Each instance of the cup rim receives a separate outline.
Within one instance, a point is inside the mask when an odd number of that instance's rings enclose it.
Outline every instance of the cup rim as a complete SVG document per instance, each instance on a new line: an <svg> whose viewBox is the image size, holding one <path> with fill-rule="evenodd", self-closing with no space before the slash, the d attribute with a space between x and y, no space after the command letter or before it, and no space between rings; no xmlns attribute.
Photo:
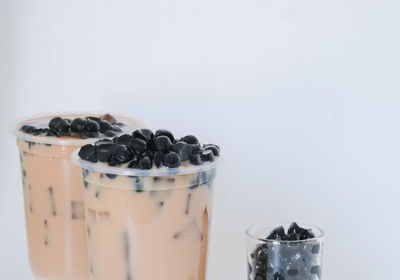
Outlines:
<svg viewBox="0 0 400 280"><path fill-rule="evenodd" d="M142 177L165 176L172 176L181 175L194 174L215 169L219 165L221 161L220 155L215 161L211 162L204 163L200 165L192 165L183 167L171 168L166 168L166 167L154 169L147 170L118 167L110 166L105 163L100 162L94 163L81 159L78 155L80 148L79 148L73 152L71 156L71 162L76 165L84 169L91 171L116 175L137 176Z"/></svg>
<svg viewBox="0 0 400 280"><path fill-rule="evenodd" d="M319 227L311 225L306 224L302 224L301 223L302 227L318 231L319 235L313 238L308 239L304 240L278 240L262 238L258 236L255 234L251 233L251 231L257 228L268 228L266 229L271 230L281 225L272 225L258 224L254 224L250 226L245 230L245 235L250 239L260 241L267 243L279 244L299 244L313 242L318 241L322 241L324 238L325 234L323 230Z"/></svg>
<svg viewBox="0 0 400 280"><path fill-rule="evenodd" d="M135 124L138 127L135 129L146 128L146 123L139 119L121 115L115 114L109 112L93 111L64 111L60 112L52 112L32 115L20 118L16 120L9 125L9 132L18 139L36 143L70 146L80 146L93 143L100 139L107 138L111 137L89 138L86 139L70 138L50 137L46 136L39 136L26 133L20 130L23 124L28 124L28 122L43 118L49 118L58 116L62 117L95 116L99 116L107 113L112 115L119 121L123 122L128 123L127 128L130 129L130 128L134 129L133 125ZM124 131L124 129L122 133L130 133L133 131Z"/></svg>

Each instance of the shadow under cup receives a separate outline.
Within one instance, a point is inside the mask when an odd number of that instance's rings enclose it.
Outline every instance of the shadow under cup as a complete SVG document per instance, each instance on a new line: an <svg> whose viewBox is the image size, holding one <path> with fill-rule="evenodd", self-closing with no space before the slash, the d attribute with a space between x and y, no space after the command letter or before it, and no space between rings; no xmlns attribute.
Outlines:
<svg viewBox="0 0 400 280"><path fill-rule="evenodd" d="M247 242L248 280L321 280L323 245L323 231L317 227L307 226L304 228L311 229L315 236L315 238L305 240L293 241L271 240L266 238L274 228L261 225L253 225L246 232Z"/></svg>
<svg viewBox="0 0 400 280"><path fill-rule="evenodd" d="M125 280L130 279L153 280L157 279L170 280L204 280L206 276L206 267L209 225L211 214L213 187L217 162L196 166L145 170L111 167L103 163L91 163L80 159L75 151L71 160L82 168L85 189L84 194L84 204L86 217L91 279L96 280Z"/></svg>
<svg viewBox="0 0 400 280"><path fill-rule="evenodd" d="M30 118L19 122L11 128L12 132L17 138L17 145L19 149L22 175L26 225L30 265L36 279L75 280L87 280L89 276L89 265L87 253L86 228L84 217L83 198L84 194L80 168L72 164L70 159L72 152L84 144L95 142L97 139L62 138L30 135L18 130L23 124L40 125L46 124L54 115L49 115ZM126 129L131 129L143 123L131 119L119 117L122 122L129 124ZM59 114L58 116L73 118L84 114Z"/></svg>

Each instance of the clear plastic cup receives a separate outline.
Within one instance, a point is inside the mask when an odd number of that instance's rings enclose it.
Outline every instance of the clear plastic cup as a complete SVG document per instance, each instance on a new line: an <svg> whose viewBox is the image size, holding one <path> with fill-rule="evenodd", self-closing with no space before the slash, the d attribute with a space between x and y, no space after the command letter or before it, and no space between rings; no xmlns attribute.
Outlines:
<svg viewBox="0 0 400 280"><path fill-rule="evenodd" d="M211 214L214 180L218 161L197 166L144 170L115 167L111 167L103 163L92 163L79 159L77 150L72 156L72 162L76 164L82 168L85 189L84 196L84 203L87 227L89 256L92 280L131 280L135 279L146 280L162 279L167 280L204 280L206 276L206 267L209 226Z"/></svg>
<svg viewBox="0 0 400 280"><path fill-rule="evenodd" d="M102 115L90 113L59 113L55 114L32 117L16 122L10 129L17 139L17 144L19 149L22 173L24 202L30 265L36 279L79 280L87 280L89 276L89 266L87 253L86 228L84 220L83 195L83 184L81 178L81 170L70 162L71 153L83 144L95 142L96 138L84 139L57 137L36 136L19 131L21 125L32 125L40 127L47 125L50 119L56 116L71 118ZM125 124L122 129L130 132L138 128L144 127L143 122L129 118L116 116L117 121Z"/></svg>
<svg viewBox="0 0 400 280"><path fill-rule="evenodd" d="M293 241L282 241L265 239L275 227L260 225L255 225L246 230L247 244L248 276L248 280L317 280L321 278L323 247L323 231L317 227L309 226L303 226L308 229L311 229L315 236L315 238L305 240Z"/></svg>

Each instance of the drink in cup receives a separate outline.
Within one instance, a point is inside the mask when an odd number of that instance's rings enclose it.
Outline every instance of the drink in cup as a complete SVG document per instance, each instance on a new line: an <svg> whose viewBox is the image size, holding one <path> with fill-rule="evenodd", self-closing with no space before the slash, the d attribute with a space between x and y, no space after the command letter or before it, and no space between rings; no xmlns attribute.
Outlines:
<svg viewBox="0 0 400 280"><path fill-rule="evenodd" d="M70 162L71 153L82 145L95 142L99 138L110 137L121 135L123 131L143 127L143 123L134 119L119 117L115 118L108 114L81 114L58 114L28 118L17 123L11 130L16 137L20 154L28 245L31 268L37 279L78 280L87 280L89 276L89 266L87 253L86 230L83 200L83 184L81 178L81 170Z"/></svg>
<svg viewBox="0 0 400 280"><path fill-rule="evenodd" d="M123 135L112 140L101 140L93 145L86 145L72 155L72 161L82 168L84 187L84 204L87 228L90 270L91 280L153 280L157 279L170 280L205 280L207 253L214 181L220 151L217 145L201 145L195 136L191 135L176 139L169 130L158 130L154 133L148 129L139 129L128 135Z"/></svg>

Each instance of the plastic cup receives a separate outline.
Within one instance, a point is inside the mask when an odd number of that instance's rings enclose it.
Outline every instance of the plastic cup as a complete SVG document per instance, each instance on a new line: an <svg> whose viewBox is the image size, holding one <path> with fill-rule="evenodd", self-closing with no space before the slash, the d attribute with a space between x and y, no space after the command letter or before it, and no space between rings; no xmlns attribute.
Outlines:
<svg viewBox="0 0 400 280"><path fill-rule="evenodd" d="M24 202L30 265L36 279L79 280L87 280L89 276L89 266L87 253L86 230L83 207L83 184L81 178L81 170L70 162L70 158L73 151L83 144L94 142L98 139L79 139L75 138L36 136L22 132L18 129L25 124L40 126L47 125L50 119L55 116L60 116L64 118L72 118L90 116L97 116L102 114L84 113L64 114L64 113L53 114L27 118L14 124L10 130L17 138L17 144L19 149L22 173ZM137 128L145 126L142 122L133 119L116 116L117 121L127 124L121 128L130 132Z"/></svg>
<svg viewBox="0 0 400 280"><path fill-rule="evenodd" d="M317 280L321 278L323 247L323 231L317 227L309 226L303 226L312 230L316 238L297 241L281 241L265 239L275 227L271 227L262 225L256 225L250 227L246 232L247 242L248 280Z"/></svg>
<svg viewBox="0 0 400 280"><path fill-rule="evenodd" d="M75 151L72 157L73 162L82 168L85 189L84 194L84 203L87 227L89 256L92 280L131 280L135 279L146 280L162 279L167 280L204 280L206 276L206 269L207 251L213 192L213 184L216 173L217 161L197 166L143 170L115 167L111 167L103 163L91 163L80 159Z"/></svg>

